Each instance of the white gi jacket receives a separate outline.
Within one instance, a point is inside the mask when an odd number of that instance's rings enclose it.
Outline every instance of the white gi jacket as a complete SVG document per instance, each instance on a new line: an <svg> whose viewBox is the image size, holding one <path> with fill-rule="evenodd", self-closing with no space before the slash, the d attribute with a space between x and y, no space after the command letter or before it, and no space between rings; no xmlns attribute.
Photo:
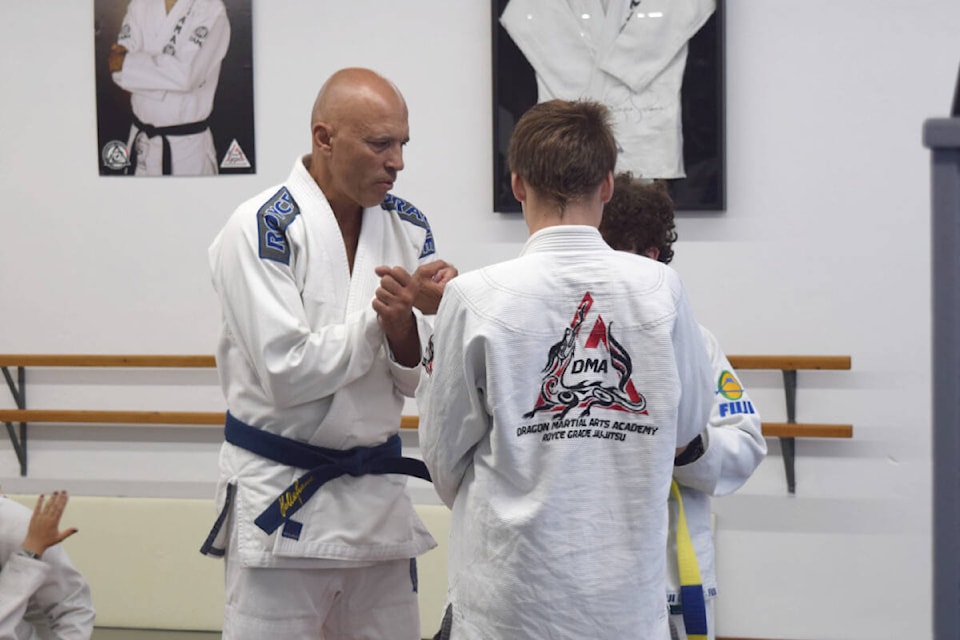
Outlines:
<svg viewBox="0 0 960 640"><path fill-rule="evenodd" d="M113 73L113 80L121 88L131 93L131 106L134 114L145 124L161 127L204 121L211 115L222 62L230 42L230 25L222 0L179 0L167 15L164 0L131 0L116 41L128 50L121 71ZM207 130L197 134L169 136L174 175L204 175L217 173L217 160L211 132ZM134 143L138 145L138 175L160 175L162 144L160 136L149 138L137 134L137 128L132 126L128 149L132 151Z"/></svg>
<svg viewBox="0 0 960 640"><path fill-rule="evenodd" d="M702 337L712 362L714 377L714 401L709 420L701 435L705 449L701 457L690 464L674 467L674 477L678 483L688 526L700 570L705 598L710 599L718 595L710 504L710 496L721 496L731 494L743 485L767 454L767 445L761 429L761 419L758 412L716 339L707 329L701 327ZM670 500L670 534L668 550L668 604L679 603L680 583L677 564L676 541L676 501Z"/></svg>
<svg viewBox="0 0 960 640"><path fill-rule="evenodd" d="M539 102L556 98L565 100L594 99L610 107L616 137L620 150L617 171L630 171L645 178L684 178L680 96L689 40L703 25L715 9L715 0L645 0L637 6L629 0L510 0L499 20L536 72Z"/></svg>
<svg viewBox="0 0 960 640"><path fill-rule="evenodd" d="M413 396L419 379L419 367L405 368L394 361L371 303L380 280L373 270L380 265L399 265L412 273L418 265L436 259L433 237L425 216L405 203L391 211L379 206L365 209L352 277L338 224L321 190L305 166L310 156L297 159L288 180L241 204L209 248L213 282L222 306L223 326L215 357L229 412L246 424L311 445L340 450L381 444L399 431L404 396ZM225 442L221 449L218 504L223 505L227 484L237 485L234 515L238 520L239 549L232 549L246 566L316 567L415 557L437 545L416 514L406 489L406 476L391 475L344 476L326 483L294 516L303 526L299 539L284 538L278 531L268 536L253 520L305 471L281 465ZM427 344L432 327L415 309L422 347Z"/></svg>
<svg viewBox="0 0 960 640"><path fill-rule="evenodd" d="M519 258L462 275L448 283L435 322L432 369L418 388L421 450L441 499L452 508L448 600L453 609L451 637L460 639L575 638L668 638L664 600L667 503L675 449L695 438L708 418L712 400L710 365L678 275L667 266L646 258L612 250L594 227L556 225L531 235Z"/></svg>
<svg viewBox="0 0 960 640"><path fill-rule="evenodd" d="M95 616L88 584L72 563L60 544L47 549L39 560L16 555L25 537L32 514L31 510L0 494L0 639L9 640L88 640L92 634Z"/></svg>

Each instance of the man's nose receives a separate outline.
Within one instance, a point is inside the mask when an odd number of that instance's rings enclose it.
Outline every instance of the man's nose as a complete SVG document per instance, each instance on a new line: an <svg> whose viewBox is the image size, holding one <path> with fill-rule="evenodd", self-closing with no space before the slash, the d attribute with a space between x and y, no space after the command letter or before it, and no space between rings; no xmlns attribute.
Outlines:
<svg viewBox="0 0 960 640"><path fill-rule="evenodd" d="M399 144L392 147L387 158L387 167L394 171L400 171L404 168L403 153L403 147Z"/></svg>

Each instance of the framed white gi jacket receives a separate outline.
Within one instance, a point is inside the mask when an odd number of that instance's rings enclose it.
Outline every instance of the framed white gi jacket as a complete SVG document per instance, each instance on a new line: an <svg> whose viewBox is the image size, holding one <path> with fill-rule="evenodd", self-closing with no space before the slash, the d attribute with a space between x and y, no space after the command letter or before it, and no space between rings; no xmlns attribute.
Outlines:
<svg viewBox="0 0 960 640"><path fill-rule="evenodd" d="M715 0L646 0L638 6L629 0L510 0L499 20L536 73L539 103L556 98L566 100L595 99L610 108L620 153L616 169L648 178L672 179L685 177L680 97L687 56L687 44L715 10Z"/></svg>

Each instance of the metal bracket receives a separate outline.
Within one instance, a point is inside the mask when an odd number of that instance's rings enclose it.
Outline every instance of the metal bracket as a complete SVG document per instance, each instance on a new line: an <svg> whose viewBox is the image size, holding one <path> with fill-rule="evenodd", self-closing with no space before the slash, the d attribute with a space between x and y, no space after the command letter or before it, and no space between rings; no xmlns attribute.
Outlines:
<svg viewBox="0 0 960 640"><path fill-rule="evenodd" d="M796 485L795 474L796 443L794 437L780 437L781 453L784 463L787 486L789 494L795 494ZM795 414L797 383L797 370L782 370L785 395L787 423L796 424Z"/></svg>
<svg viewBox="0 0 960 640"><path fill-rule="evenodd" d="M27 423L19 422L19 436L12 422L5 422L8 435L20 464L20 475L24 478L27 474ZM17 366L17 382L15 383L8 367L4 366L2 372L18 409L26 409L25 367Z"/></svg>

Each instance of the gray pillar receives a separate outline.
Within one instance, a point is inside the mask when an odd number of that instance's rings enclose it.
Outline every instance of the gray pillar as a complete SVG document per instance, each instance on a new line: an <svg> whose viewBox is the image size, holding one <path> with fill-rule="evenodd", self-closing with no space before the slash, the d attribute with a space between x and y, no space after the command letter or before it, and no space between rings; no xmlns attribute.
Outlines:
<svg viewBox="0 0 960 640"><path fill-rule="evenodd" d="M932 350L933 404L933 619L935 640L957 640L960 636L960 118L926 120L923 131L923 144L932 151L931 181L932 275L932 298L933 341Z"/></svg>

